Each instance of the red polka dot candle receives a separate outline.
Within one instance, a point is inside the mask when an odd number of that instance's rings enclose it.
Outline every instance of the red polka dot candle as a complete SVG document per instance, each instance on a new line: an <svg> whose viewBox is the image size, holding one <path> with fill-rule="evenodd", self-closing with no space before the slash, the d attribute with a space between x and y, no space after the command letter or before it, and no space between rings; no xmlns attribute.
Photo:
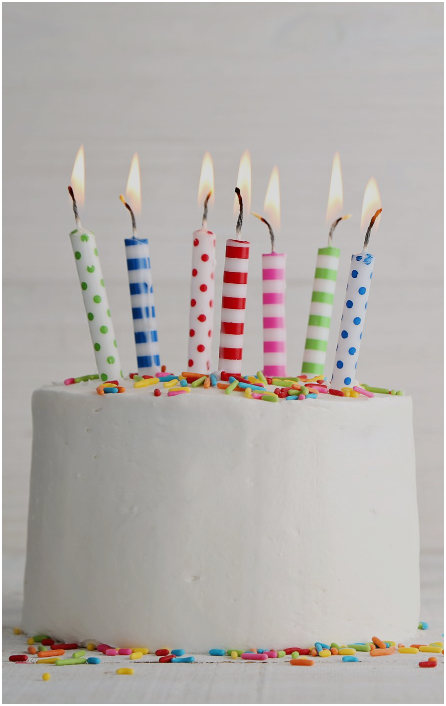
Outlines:
<svg viewBox="0 0 446 706"><path fill-rule="evenodd" d="M243 353L244 324L245 318L250 242L239 240L243 219L243 202L240 190L237 186L236 191L239 201L240 210L236 228L237 239L227 239L223 282L219 358L218 368L229 373L241 374Z"/></svg>
<svg viewBox="0 0 446 706"><path fill-rule="evenodd" d="M285 294L286 280L285 276L286 260L286 254L276 253L275 248L275 238L272 226L267 220L254 213L268 228L271 241L271 252L262 255L263 307L263 371L265 375L273 377L286 375L286 334L285 311ZM276 166L272 171L265 199L264 209L276 229L280 226L280 191L278 170Z"/></svg>
<svg viewBox="0 0 446 706"><path fill-rule="evenodd" d="M366 234L362 253L352 255L351 264L339 334L331 383L331 388L340 391L354 386L361 343L362 341L374 266L374 256L368 252L368 247L371 231L379 216L382 209L376 210L380 203L380 197L375 180L370 180L367 186L364 201L361 223L362 229L373 212Z"/></svg>
<svg viewBox="0 0 446 706"><path fill-rule="evenodd" d="M193 234L191 285L188 356L187 370L193 372L211 372L211 350L213 330L215 275L216 259L215 255L216 245L216 235L207 228L207 215L209 202L213 199L214 190L213 167L210 154L206 153L203 159L198 198L200 204L204 202L204 207L202 227Z"/></svg>
<svg viewBox="0 0 446 706"><path fill-rule="evenodd" d="M77 155L72 175L72 181L75 191L70 185L68 189L73 203L73 208L76 221L76 228L69 234L72 245L91 337L98 371L101 381L123 378L116 341L95 237L93 233L83 228L79 216L75 193L80 203L83 203L85 178L84 157L83 147L81 147Z"/></svg>

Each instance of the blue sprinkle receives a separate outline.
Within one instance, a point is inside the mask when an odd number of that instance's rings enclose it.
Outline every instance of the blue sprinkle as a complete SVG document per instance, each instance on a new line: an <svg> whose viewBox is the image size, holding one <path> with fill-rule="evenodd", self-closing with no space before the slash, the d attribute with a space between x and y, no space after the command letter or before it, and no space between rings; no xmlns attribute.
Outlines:
<svg viewBox="0 0 446 706"><path fill-rule="evenodd" d="M354 355L356 352L356 348L354 347L350 347L348 351L350 355Z"/></svg>
<svg viewBox="0 0 446 706"><path fill-rule="evenodd" d="M210 648L209 653L211 656L224 656L226 653L226 651L222 649L211 649Z"/></svg>
<svg viewBox="0 0 446 706"><path fill-rule="evenodd" d="M345 662L359 662L359 660L358 658L354 656L347 655L342 657L342 661Z"/></svg>
<svg viewBox="0 0 446 706"><path fill-rule="evenodd" d="M356 325L359 325L361 323L361 319L360 317L356 317L353 319L353 323Z"/></svg>
<svg viewBox="0 0 446 706"><path fill-rule="evenodd" d="M175 650L171 650L171 654L176 655L174 656L179 657L185 654L185 650L183 649L173 649Z"/></svg>
<svg viewBox="0 0 446 706"><path fill-rule="evenodd" d="M348 338L348 332L345 330L344 329L341 333L341 337L344 339Z"/></svg>
<svg viewBox="0 0 446 706"><path fill-rule="evenodd" d="M210 380L211 386L216 386L217 384L217 379L215 375L213 374L210 375Z"/></svg>
<svg viewBox="0 0 446 706"><path fill-rule="evenodd" d="M190 663L195 661L195 657L194 656L190 656L188 657L174 657L171 661L171 662L180 663Z"/></svg>
<svg viewBox="0 0 446 706"><path fill-rule="evenodd" d="M310 393L306 395L305 394L305 398L317 398L318 395L314 393Z"/></svg>
<svg viewBox="0 0 446 706"><path fill-rule="evenodd" d="M323 649L327 649L330 650L330 646L324 643L320 642L317 644L320 644Z"/></svg>
<svg viewBox="0 0 446 706"><path fill-rule="evenodd" d="M388 642L384 642L384 643L388 649L389 647L390 649L390 643Z"/></svg>
<svg viewBox="0 0 446 706"><path fill-rule="evenodd" d="M346 303L346 307L350 309L351 308L353 307L353 301L349 300L347 300Z"/></svg>
<svg viewBox="0 0 446 706"><path fill-rule="evenodd" d="M346 377L344 380L345 385L350 385L351 383L351 379L350 377Z"/></svg>
<svg viewBox="0 0 446 706"><path fill-rule="evenodd" d="M364 295L366 292L366 288L364 287L360 287L358 291L360 295Z"/></svg>
<svg viewBox="0 0 446 706"><path fill-rule="evenodd" d="M340 361L337 361L336 365L338 369L342 369L343 367L343 362L339 360Z"/></svg>
<svg viewBox="0 0 446 706"><path fill-rule="evenodd" d="M358 274L358 271L356 270L352 270L352 274L351 272L353 278L357 278Z"/></svg>
<svg viewBox="0 0 446 706"><path fill-rule="evenodd" d="M185 387L186 387L188 383L187 384L187 379L186 381L185 379L180 381L180 386Z"/></svg>
<svg viewBox="0 0 446 706"><path fill-rule="evenodd" d="M115 387L107 387L103 388L104 393L107 394L114 393L118 393L118 389Z"/></svg>
<svg viewBox="0 0 446 706"><path fill-rule="evenodd" d="M259 649L256 651L260 654L264 654L263 653L269 650L266 649Z"/></svg>
<svg viewBox="0 0 446 706"><path fill-rule="evenodd" d="M159 378L161 382L167 382L178 378L178 376L174 375L163 375L161 372L157 377Z"/></svg>
<svg viewBox="0 0 446 706"><path fill-rule="evenodd" d="M315 649L316 649L318 653L322 650L322 645L320 643L316 642L315 645Z"/></svg>
<svg viewBox="0 0 446 706"><path fill-rule="evenodd" d="M87 658L87 663L90 664L99 664L101 663L101 659L97 657L91 657Z"/></svg>

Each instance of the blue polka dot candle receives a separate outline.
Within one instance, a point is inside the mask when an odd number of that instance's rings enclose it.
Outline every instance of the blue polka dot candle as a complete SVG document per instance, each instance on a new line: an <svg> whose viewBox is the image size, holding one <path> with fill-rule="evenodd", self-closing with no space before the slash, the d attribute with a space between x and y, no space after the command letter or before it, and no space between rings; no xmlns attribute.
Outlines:
<svg viewBox="0 0 446 706"><path fill-rule="evenodd" d="M68 189L73 202L73 206L76 222L76 228L69 234L73 250L92 341L99 375L102 381L123 378L114 330L94 233L83 228L79 217L76 200L71 185ZM80 185L80 193L83 194L84 181L83 176L84 166L83 147L78 153L73 171L72 182ZM77 175L81 171L81 182Z"/></svg>
<svg viewBox="0 0 446 706"><path fill-rule="evenodd" d="M352 255L343 313L341 319L340 329L331 384L332 389L341 390L345 387L354 387L356 372L363 335L368 303L374 268L374 256L367 251L369 241L372 228L382 209L378 209L371 220L366 234L363 251L359 254Z"/></svg>
<svg viewBox="0 0 446 706"><path fill-rule="evenodd" d="M129 211L132 221L133 237L125 240L126 257L129 282L133 325L138 371L140 375L155 375L161 368L152 274L148 239L137 238L136 222L133 210L121 194L120 199ZM141 200L139 158L136 153L132 161L126 191L127 197L131 199L135 207L139 212Z"/></svg>

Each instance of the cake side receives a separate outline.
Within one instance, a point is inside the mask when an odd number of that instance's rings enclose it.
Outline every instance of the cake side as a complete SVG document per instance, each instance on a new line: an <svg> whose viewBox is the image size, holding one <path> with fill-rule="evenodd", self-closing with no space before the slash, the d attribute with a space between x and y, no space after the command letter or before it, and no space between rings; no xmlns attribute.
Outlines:
<svg viewBox="0 0 446 706"><path fill-rule="evenodd" d="M419 540L411 398L386 396L355 400L326 397L299 404L268 405L202 390L175 398L160 397L132 388L124 395L98 397L93 383L71 387L46 387L33 395L33 447L23 628L30 633L42 631L69 640L95 639L118 645L183 645L193 651L206 651L212 646L248 648L253 645L275 646L317 640L368 641L373 634L404 641L415 632L419 617Z"/></svg>

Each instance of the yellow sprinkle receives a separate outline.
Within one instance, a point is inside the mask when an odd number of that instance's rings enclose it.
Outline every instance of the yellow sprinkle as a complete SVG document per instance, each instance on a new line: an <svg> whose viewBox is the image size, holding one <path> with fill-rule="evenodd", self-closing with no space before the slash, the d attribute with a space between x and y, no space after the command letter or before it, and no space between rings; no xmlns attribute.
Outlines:
<svg viewBox="0 0 446 706"><path fill-rule="evenodd" d="M438 646L442 648L443 648L443 643L441 642L433 642L428 644L431 646Z"/></svg>
<svg viewBox="0 0 446 706"><path fill-rule="evenodd" d="M159 379L155 377L155 378L148 379L144 379L140 381L135 382L133 385L134 388L140 388L148 386L155 384L159 382Z"/></svg>
<svg viewBox="0 0 446 706"><path fill-rule="evenodd" d="M250 398L252 398L252 392L251 388L245 388L244 393L245 397Z"/></svg>
<svg viewBox="0 0 446 706"><path fill-rule="evenodd" d="M390 646L396 646L396 645L395 641L387 640L383 640L383 642L387 642ZM375 643L371 643L372 646ZM372 649L374 648L373 646Z"/></svg>
<svg viewBox="0 0 446 706"><path fill-rule="evenodd" d="M134 653L133 652L130 656L131 661L132 660L139 659L143 657L143 653L139 651Z"/></svg>
<svg viewBox="0 0 446 706"><path fill-rule="evenodd" d="M139 652L144 655L149 654L149 649L146 647L139 647L137 648L132 648L132 652L135 653Z"/></svg>
<svg viewBox="0 0 446 706"><path fill-rule="evenodd" d="M419 649L420 652L442 653L442 648L438 646L434 646L428 645L430 646L425 646L421 645Z"/></svg>
<svg viewBox="0 0 446 706"><path fill-rule="evenodd" d="M134 670L129 668L120 668L116 670L116 674L121 675L132 675L134 674Z"/></svg>
<svg viewBox="0 0 446 706"><path fill-rule="evenodd" d="M163 383L163 386L166 388L171 388L175 386L179 381L177 378L174 379Z"/></svg>
<svg viewBox="0 0 446 706"><path fill-rule="evenodd" d="M348 648L346 647L344 648L340 648L338 654L341 655L354 655L356 654L356 650L352 648Z"/></svg>
<svg viewBox="0 0 446 706"><path fill-rule="evenodd" d="M248 382L249 382L255 385L259 386L259 379L256 378L251 376L248 376Z"/></svg>
<svg viewBox="0 0 446 706"><path fill-rule="evenodd" d="M324 649L319 652L319 657L324 657L322 658L330 657L331 655L331 651L326 649Z"/></svg>
<svg viewBox="0 0 446 706"><path fill-rule="evenodd" d="M232 651L231 653L231 657L232 659L236 659L238 658L238 654L237 651Z"/></svg>
<svg viewBox="0 0 446 706"><path fill-rule="evenodd" d="M358 393L351 388L349 387L345 387L340 390L344 393L345 398L346 397L350 397L355 398L359 397L359 393Z"/></svg>
<svg viewBox="0 0 446 706"><path fill-rule="evenodd" d="M179 377L178 375L178 380L180 381L187 378L184 377L186 376L181 375Z"/></svg>
<svg viewBox="0 0 446 706"><path fill-rule="evenodd" d="M47 681L48 681L52 678L51 677L50 673L46 672L42 674L42 680Z"/></svg>
<svg viewBox="0 0 446 706"><path fill-rule="evenodd" d="M117 387L117 385L115 383L105 382L103 383L102 384L98 386L102 388L107 387Z"/></svg>
<svg viewBox="0 0 446 706"><path fill-rule="evenodd" d="M13 633L16 635L22 634L22 630L20 628L16 627L14 628L13 629Z"/></svg>
<svg viewBox="0 0 446 706"><path fill-rule="evenodd" d="M27 643L29 645L33 645L34 643L34 639L32 638L28 638Z"/></svg>
<svg viewBox="0 0 446 706"><path fill-rule="evenodd" d="M178 387L174 387L173 386L172 391L178 391L190 393L192 388L184 386L180 386ZM166 383L165 383L166 385L168 384Z"/></svg>
<svg viewBox="0 0 446 706"><path fill-rule="evenodd" d="M419 652L418 648L407 647L403 647L398 649L398 652L402 654L416 654Z"/></svg>
<svg viewBox="0 0 446 706"><path fill-rule="evenodd" d="M87 643L87 650L90 651L94 651L95 649L95 645L93 643L89 643L88 645Z"/></svg>
<svg viewBox="0 0 446 706"><path fill-rule="evenodd" d="M55 664L58 659L59 661L60 657L54 657L52 658L39 659L35 662L38 664L44 663L45 664Z"/></svg>

